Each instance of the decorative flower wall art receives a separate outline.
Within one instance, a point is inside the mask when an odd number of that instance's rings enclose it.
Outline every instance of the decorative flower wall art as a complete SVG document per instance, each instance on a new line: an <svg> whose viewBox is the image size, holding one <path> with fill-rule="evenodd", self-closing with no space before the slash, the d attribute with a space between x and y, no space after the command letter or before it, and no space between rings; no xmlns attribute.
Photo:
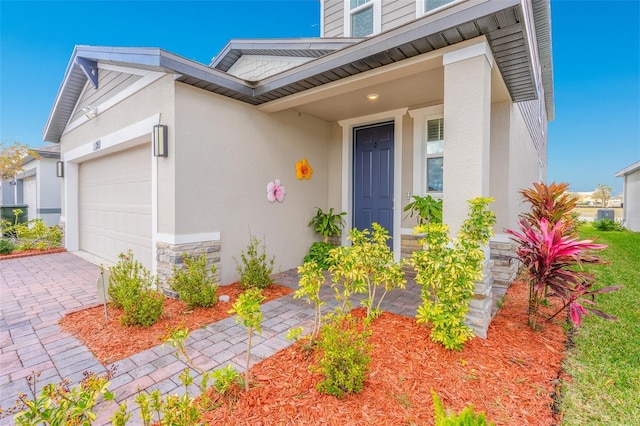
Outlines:
<svg viewBox="0 0 640 426"><path fill-rule="evenodd" d="M296 165L296 175L298 180L302 180L303 178L307 180L311 178L313 171L312 167L308 164L308 162L306 158L301 159L303 160L297 162Z"/></svg>
<svg viewBox="0 0 640 426"><path fill-rule="evenodd" d="M279 179L275 179L274 181L268 183L267 188L267 200L272 203L276 201L282 203L286 194L286 190Z"/></svg>

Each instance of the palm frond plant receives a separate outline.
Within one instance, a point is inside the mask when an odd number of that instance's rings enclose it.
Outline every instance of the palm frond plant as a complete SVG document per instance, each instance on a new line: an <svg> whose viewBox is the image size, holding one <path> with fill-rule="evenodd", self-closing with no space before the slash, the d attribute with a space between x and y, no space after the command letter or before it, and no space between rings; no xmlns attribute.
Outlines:
<svg viewBox="0 0 640 426"><path fill-rule="evenodd" d="M404 211L409 213L410 218L417 214L419 224L422 225L429 223L442 223L442 216L443 206L442 199L436 199L429 195L424 197L415 195L413 197L414 200L405 206Z"/></svg>
<svg viewBox="0 0 640 426"><path fill-rule="evenodd" d="M318 233L323 237L323 240L326 244L331 236L340 236L342 229L345 225L345 222L343 218L347 213L346 212L334 213L334 209L330 208L328 212L324 212L321 208L317 208L316 215L311 220L308 225L313 227L314 231Z"/></svg>

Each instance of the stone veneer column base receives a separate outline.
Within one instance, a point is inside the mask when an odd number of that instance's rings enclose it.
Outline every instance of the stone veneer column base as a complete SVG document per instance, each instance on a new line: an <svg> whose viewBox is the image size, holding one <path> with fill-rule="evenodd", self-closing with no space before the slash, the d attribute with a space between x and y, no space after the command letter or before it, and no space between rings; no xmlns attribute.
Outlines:
<svg viewBox="0 0 640 426"><path fill-rule="evenodd" d="M474 295L470 302L466 324L471 327L476 335L482 338L487 338L487 331L492 319L493 293L493 288L494 278L492 272L493 260L486 260L483 266L483 281L475 283Z"/></svg>
<svg viewBox="0 0 640 426"><path fill-rule="evenodd" d="M215 278L219 281L220 277L220 240L206 241L181 244L172 244L161 242L156 242L157 254L157 268L156 273L160 280L160 286L165 289L169 289L168 279L172 276L174 267L179 268L184 268L183 255L192 256L198 256L204 254L207 259L207 268L209 269L212 265L216 266L217 273Z"/></svg>
<svg viewBox="0 0 640 426"><path fill-rule="evenodd" d="M497 297L501 297L505 295L508 288L515 279L519 268L519 261L515 254L517 246L513 241L505 239L495 239L490 242L490 257L493 262L492 272L494 277L494 293Z"/></svg>

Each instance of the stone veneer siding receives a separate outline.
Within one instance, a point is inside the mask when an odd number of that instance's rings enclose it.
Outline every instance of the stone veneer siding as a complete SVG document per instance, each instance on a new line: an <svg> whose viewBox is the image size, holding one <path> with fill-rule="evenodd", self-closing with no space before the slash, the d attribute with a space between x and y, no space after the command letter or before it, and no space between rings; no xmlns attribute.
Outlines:
<svg viewBox="0 0 640 426"><path fill-rule="evenodd" d="M211 265L215 265L217 269L216 281L220 279L220 241L203 241L199 242L180 244L170 244L162 242L156 243L157 251L157 274L160 280L161 288L169 289L168 280L173 275L173 267L184 268L183 259L183 255L194 256L205 255L207 259L207 268L209 269Z"/></svg>
<svg viewBox="0 0 640 426"><path fill-rule="evenodd" d="M467 317L467 323L474 331L476 335L483 338L487 338L487 331L492 318L493 299L494 275L496 270L500 273L500 279L506 277L501 265L506 260L508 255L504 243L498 243L495 248L500 247L501 251L496 253L494 259L494 243L490 242L491 258L483 265L483 281L476 283L473 298L470 303L469 310ZM419 243L420 235L401 235L401 258L408 259L414 251L421 250L423 246ZM410 267L405 267L405 273L410 276L415 276L415 271ZM500 269L496 269L496 259L500 262ZM501 286L506 281L499 281Z"/></svg>
<svg viewBox="0 0 640 426"><path fill-rule="evenodd" d="M515 254L517 246L512 240L505 241L491 240L490 247L491 259L494 261L492 269L494 280L494 293L503 296L506 292L511 283L515 280L519 267L519 261Z"/></svg>

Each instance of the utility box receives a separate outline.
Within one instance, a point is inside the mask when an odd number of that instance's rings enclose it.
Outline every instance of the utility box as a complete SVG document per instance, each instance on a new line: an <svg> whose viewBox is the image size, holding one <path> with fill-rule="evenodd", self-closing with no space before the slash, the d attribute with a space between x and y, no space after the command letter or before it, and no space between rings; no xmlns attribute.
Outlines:
<svg viewBox="0 0 640 426"><path fill-rule="evenodd" d="M597 220L599 221L603 219L607 219L613 221L615 221L615 211L612 209L598 209L597 212Z"/></svg>
<svg viewBox="0 0 640 426"><path fill-rule="evenodd" d="M19 205L6 205L0 206L0 216L2 220L7 220L11 225L15 224L16 218L15 219L14 209L19 209L23 211L18 217L18 223L23 223L27 222L28 218L28 205L24 204Z"/></svg>

